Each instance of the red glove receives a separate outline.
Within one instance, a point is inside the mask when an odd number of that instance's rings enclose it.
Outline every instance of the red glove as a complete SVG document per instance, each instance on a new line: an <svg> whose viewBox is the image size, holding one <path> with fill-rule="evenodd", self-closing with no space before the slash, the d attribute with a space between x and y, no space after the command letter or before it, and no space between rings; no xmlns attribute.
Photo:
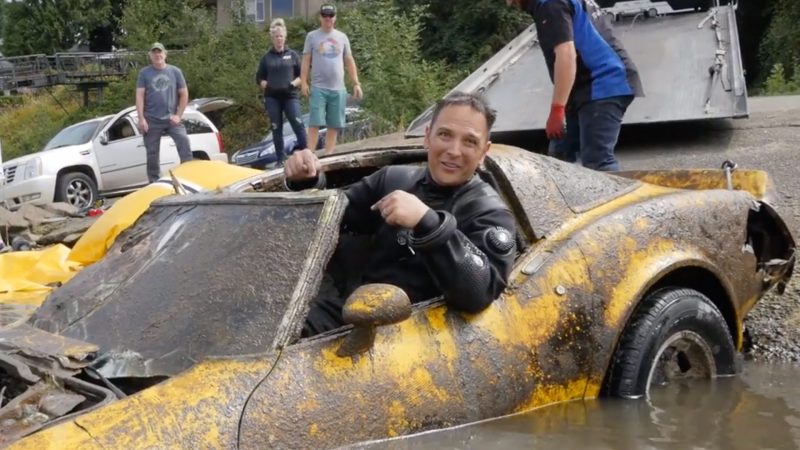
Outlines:
<svg viewBox="0 0 800 450"><path fill-rule="evenodd" d="M546 128L546 134L549 140L560 139L564 137L566 130L565 105L552 104L550 114L547 121Z"/></svg>

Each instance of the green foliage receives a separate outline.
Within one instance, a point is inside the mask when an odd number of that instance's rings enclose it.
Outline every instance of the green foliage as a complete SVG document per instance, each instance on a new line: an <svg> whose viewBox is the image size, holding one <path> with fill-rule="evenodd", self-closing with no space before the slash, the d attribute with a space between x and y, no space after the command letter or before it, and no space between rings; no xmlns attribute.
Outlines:
<svg viewBox="0 0 800 450"><path fill-rule="evenodd" d="M793 67L793 75L790 79L785 72L783 65L780 62L774 65L770 74L765 81L762 92L766 95L777 95L796 94L800 93L800 64L796 61Z"/></svg>
<svg viewBox="0 0 800 450"><path fill-rule="evenodd" d="M189 48L214 33L214 18L211 11L207 8L205 0L128 0L120 20L121 35L116 38L128 49L148 49L153 42L162 42L168 50Z"/></svg>
<svg viewBox="0 0 800 450"><path fill-rule="evenodd" d="M7 56L41 53L50 54L67 50L77 43L86 42L92 29L108 24L111 11L110 0L64 0L54 1L24 0L5 4L3 8L5 23L3 27L3 53Z"/></svg>
<svg viewBox="0 0 800 450"><path fill-rule="evenodd" d="M412 11L420 6L427 6L427 12L422 18L421 49L424 57L429 60L444 61L471 72L517 35L533 21L529 15L515 8L510 8L501 0L395 0L394 3L404 11Z"/></svg>
<svg viewBox="0 0 800 450"><path fill-rule="evenodd" d="M271 44L268 30L247 21L240 2L233 3L232 25L220 30L213 29L206 12L197 10L195 0L129 0L120 23L124 34L119 36L129 48L145 48L158 39L170 49L179 47L185 50L168 52L168 62L181 68L186 78L191 98L222 96L234 99L236 106L225 111L223 136L227 150L233 152L260 140L269 128L260 93L254 78L259 60ZM365 95L363 106L373 121L373 129L380 132L394 131L405 125L457 83L466 73L448 67L444 62L426 60L421 56L420 39L424 7L400 10L389 0L375 0L367 2L355 2L348 7L341 8L337 25L349 35ZM101 102L97 97L90 107L81 107L81 94L67 88L56 89L53 97L45 93L25 100L24 105L6 108L0 116L0 135L7 158L38 150L62 127L96 116L115 113L133 104L137 71L132 71L126 79L112 84L104 90ZM318 20L286 19L289 46L301 53L306 32L318 27ZM147 64L143 55L141 63Z"/></svg>
<svg viewBox="0 0 800 450"><path fill-rule="evenodd" d="M380 121L403 127L432 103L455 85L461 74L448 69L445 63L425 60L421 57L420 38L422 24L420 19L425 7L415 7L404 11L397 7L389 0L375 0L368 2L360 2L354 7L341 11L337 20L337 28L348 34L360 74L359 78L365 94L363 107Z"/></svg>
<svg viewBox="0 0 800 450"><path fill-rule="evenodd" d="M179 66L185 73L191 98L221 96L233 99L237 106L225 112L223 120L227 124L223 134L227 148L238 149L261 139L266 132L267 126L259 89L255 82L255 73L261 57L266 50L269 40L268 35L251 24L238 23L208 38L183 54L170 57L170 62Z"/></svg>
<svg viewBox="0 0 800 450"><path fill-rule="evenodd" d="M778 0L767 32L762 41L761 52L762 67L771 69L770 75L771 79L779 63L785 71L784 80L790 80L797 75L795 69L799 66L795 63L800 57L800 29L797 25L800 21L800 3L796 0Z"/></svg>
<svg viewBox="0 0 800 450"><path fill-rule="evenodd" d="M12 108L6 108L0 116L0 139L3 147L3 160L5 161L40 150L60 129L69 124L74 123L69 115L79 110L80 104L75 95L70 93L66 88L59 88L46 95L17 97L16 106Z"/></svg>

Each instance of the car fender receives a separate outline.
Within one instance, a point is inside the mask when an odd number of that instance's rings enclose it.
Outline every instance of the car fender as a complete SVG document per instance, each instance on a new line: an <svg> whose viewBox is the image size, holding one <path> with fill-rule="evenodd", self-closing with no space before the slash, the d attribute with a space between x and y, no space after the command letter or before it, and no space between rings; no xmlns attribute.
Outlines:
<svg viewBox="0 0 800 450"><path fill-rule="evenodd" d="M99 172L94 152L94 140L84 145L75 146L41 152L37 155L42 159L42 173L56 176L73 171L77 171L85 173L91 176L97 184L99 189L103 190L101 177L98 176Z"/></svg>
<svg viewBox="0 0 800 450"><path fill-rule="evenodd" d="M586 258L590 273L595 281L595 293L599 307L593 328L594 342L599 346L593 369L592 395L599 393L603 378L625 326L639 302L654 288L666 284L695 288L710 297L724 315L733 339L739 348L742 343L742 322L744 315L767 288L758 267L756 255L746 246L748 215L756 203L748 193L725 190L700 191L677 191L643 202L627 206L591 224L573 236Z"/></svg>
<svg viewBox="0 0 800 450"><path fill-rule="evenodd" d="M267 375L278 357L277 353L271 353L244 358L218 359L205 360L175 377L143 391L39 432L11 445L9 449L36 449L51 448L55 442L59 448L237 448L238 429L240 413L251 393Z"/></svg>

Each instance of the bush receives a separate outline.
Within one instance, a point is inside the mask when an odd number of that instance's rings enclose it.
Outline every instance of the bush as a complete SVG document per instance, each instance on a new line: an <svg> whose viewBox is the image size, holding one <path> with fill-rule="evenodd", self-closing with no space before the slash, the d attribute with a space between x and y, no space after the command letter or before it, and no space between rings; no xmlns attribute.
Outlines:
<svg viewBox="0 0 800 450"><path fill-rule="evenodd" d="M64 87L55 89L52 95L22 96L17 97L17 106L5 109L0 116L0 139L3 151L3 160L7 161L11 159L41 150L48 141L67 124L73 123L70 117L74 112L80 109L80 103L76 96L72 94Z"/></svg>
<svg viewBox="0 0 800 450"><path fill-rule="evenodd" d="M763 87L763 93L766 95L778 95L795 94L800 93L800 63L795 62L792 78L787 77L785 70L782 64L778 63L774 65Z"/></svg>
<svg viewBox="0 0 800 450"><path fill-rule="evenodd" d="M388 0L377 0L368 2L361 2L341 12L337 21L337 27L348 34L360 74L359 78L365 95L362 106L379 121L393 124L395 129L403 128L420 113L455 85L462 75L449 69L443 62L429 61L422 58L420 44L421 20L425 10L421 7L415 7L405 12Z"/></svg>

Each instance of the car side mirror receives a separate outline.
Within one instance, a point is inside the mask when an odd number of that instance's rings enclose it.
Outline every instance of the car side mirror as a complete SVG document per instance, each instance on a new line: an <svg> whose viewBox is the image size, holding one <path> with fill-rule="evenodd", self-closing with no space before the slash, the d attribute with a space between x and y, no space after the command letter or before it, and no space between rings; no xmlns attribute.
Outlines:
<svg viewBox="0 0 800 450"><path fill-rule="evenodd" d="M106 132L102 132L99 138L99 140L100 144L105 145L107 145L109 141L108 140L108 135Z"/></svg>
<svg viewBox="0 0 800 450"><path fill-rule="evenodd" d="M337 351L338 356L352 356L369 350L373 345L376 334L376 327L401 322L411 316L411 303L407 294L395 285L375 283L362 286L356 289L348 298L343 308L342 315L344 322L353 325L354 329L347 335Z"/></svg>

